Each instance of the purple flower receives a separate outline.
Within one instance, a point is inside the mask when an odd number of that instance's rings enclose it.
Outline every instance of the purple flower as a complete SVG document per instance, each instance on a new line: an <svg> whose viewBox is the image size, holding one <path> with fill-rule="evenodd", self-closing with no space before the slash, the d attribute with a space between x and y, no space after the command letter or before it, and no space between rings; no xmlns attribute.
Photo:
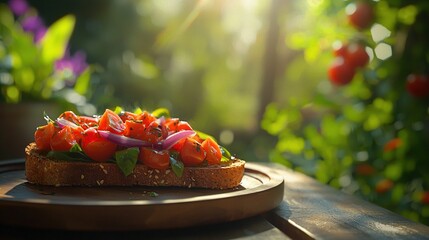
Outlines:
<svg viewBox="0 0 429 240"><path fill-rule="evenodd" d="M34 37L34 41L37 43L38 42L42 39L45 34L47 30L44 24L42 19L39 16L35 15L33 16L29 16L22 20L21 24L24 31L27 32L32 33Z"/></svg>
<svg viewBox="0 0 429 240"><path fill-rule="evenodd" d="M29 8L28 4L26 0L10 0L9 2L9 6L11 10L15 15L20 16L27 12L27 11Z"/></svg>
<svg viewBox="0 0 429 240"><path fill-rule="evenodd" d="M41 18L39 16L35 15L36 16L29 16L24 19L23 20L21 23L22 27L25 32L29 32L33 33L37 32L40 28L45 27L43 22Z"/></svg>
<svg viewBox="0 0 429 240"><path fill-rule="evenodd" d="M88 66L86 62L86 56L84 52L80 51L79 51L74 54L74 56L71 56L69 52L66 53L63 58L56 61L55 66L55 70L58 71L71 70L75 76L77 76L81 74Z"/></svg>

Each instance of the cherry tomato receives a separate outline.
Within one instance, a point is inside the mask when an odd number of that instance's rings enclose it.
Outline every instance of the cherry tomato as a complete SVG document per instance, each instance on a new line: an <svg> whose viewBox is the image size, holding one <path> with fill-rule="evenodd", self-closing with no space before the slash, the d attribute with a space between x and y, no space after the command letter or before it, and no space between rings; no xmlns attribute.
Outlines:
<svg viewBox="0 0 429 240"><path fill-rule="evenodd" d="M142 113L137 116L137 120L141 120L143 123L143 124L147 126L152 123L152 122L156 120L156 116L155 118L153 115L146 111L143 111Z"/></svg>
<svg viewBox="0 0 429 240"><path fill-rule="evenodd" d="M82 116L78 116L78 120L80 125L81 126L85 129L87 129L91 127L95 127L98 126L98 119L94 117Z"/></svg>
<svg viewBox="0 0 429 240"><path fill-rule="evenodd" d="M348 44L345 44L338 41L336 41L333 46L333 55L337 57L346 57L348 52Z"/></svg>
<svg viewBox="0 0 429 240"><path fill-rule="evenodd" d="M122 111L119 115L119 116L124 123L127 120L137 120L138 116L138 115L131 112L126 111Z"/></svg>
<svg viewBox="0 0 429 240"><path fill-rule="evenodd" d="M425 193L424 191L421 198L421 202L424 204L429 205L429 191L425 191Z"/></svg>
<svg viewBox="0 0 429 240"><path fill-rule="evenodd" d="M116 144L106 139L101 137L95 128L89 128L84 132L81 144L82 149L85 154L93 160L99 162L104 162L111 158L115 153L117 146Z"/></svg>
<svg viewBox="0 0 429 240"><path fill-rule="evenodd" d="M389 179L382 179L384 180L380 180L376 185L375 191L382 194L387 192L392 189L392 188L394 185L393 181L392 181Z"/></svg>
<svg viewBox="0 0 429 240"><path fill-rule="evenodd" d="M184 130L193 130L189 123L185 121L181 121L180 119L176 118L169 118L171 119L167 119L165 124L168 129L169 132L178 132Z"/></svg>
<svg viewBox="0 0 429 240"><path fill-rule="evenodd" d="M139 157L139 161L145 165L151 168L162 170L166 169L169 167L170 163L170 157L168 151L155 151L149 148L142 147L140 150Z"/></svg>
<svg viewBox="0 0 429 240"><path fill-rule="evenodd" d="M141 121L131 120L126 120L125 123L125 127L124 136L126 136L132 138L143 140L145 137L145 127Z"/></svg>
<svg viewBox="0 0 429 240"><path fill-rule="evenodd" d="M363 30L371 26L374 20L374 11L372 6L368 3L361 1L354 3L350 3L346 8L346 15L347 13L349 23L354 27L359 30Z"/></svg>
<svg viewBox="0 0 429 240"><path fill-rule="evenodd" d="M355 68L351 65L342 57L337 57L331 65L328 70L328 76L332 84L339 86L345 85L349 83L353 78L355 74Z"/></svg>
<svg viewBox="0 0 429 240"><path fill-rule="evenodd" d="M198 165L202 163L206 157L207 154L205 150L198 141L192 138L186 138L182 147L180 154L181 159L185 166L194 166Z"/></svg>
<svg viewBox="0 0 429 240"><path fill-rule="evenodd" d="M65 127L57 132L52 136L50 146L51 144L51 149L55 151L69 151L72 147L74 145L78 143L73 132L75 131L69 126L65 126Z"/></svg>
<svg viewBox="0 0 429 240"><path fill-rule="evenodd" d="M222 153L219 146L213 139L209 138L207 138L202 142L202 146L206 152L206 159L209 165L211 165L220 164L222 156Z"/></svg>
<svg viewBox="0 0 429 240"><path fill-rule="evenodd" d="M168 133L165 127L160 126L160 125L157 121L153 121L153 122L148 125L150 126L146 126L143 132L142 139L140 139L151 143L156 143L162 141L168 134Z"/></svg>
<svg viewBox="0 0 429 240"><path fill-rule="evenodd" d="M399 138L393 138L384 145L384 152L389 152L394 150L400 147L403 143L401 139Z"/></svg>
<svg viewBox="0 0 429 240"><path fill-rule="evenodd" d="M64 119L79 125L80 124L79 121L79 117L72 111L66 111L62 113L59 117L60 118L64 118Z"/></svg>
<svg viewBox="0 0 429 240"><path fill-rule="evenodd" d="M413 96L419 98L425 97L429 96L429 78L427 75L417 74L410 74L407 79L407 82L406 87L408 92Z"/></svg>
<svg viewBox="0 0 429 240"><path fill-rule="evenodd" d="M356 166L356 172L358 175L365 176L369 176L375 173L375 168L369 164L368 163L364 163Z"/></svg>
<svg viewBox="0 0 429 240"><path fill-rule="evenodd" d="M51 148L51 139L54 134L56 131L54 124L51 122L46 125L38 127L34 135L36 144L38 149L43 150L50 150Z"/></svg>
<svg viewBox="0 0 429 240"><path fill-rule="evenodd" d="M99 120L99 125L98 129L101 130L107 130L113 133L120 134L124 133L125 127L124 123L122 120L116 113L108 109L106 109L106 110Z"/></svg>
<svg viewBox="0 0 429 240"><path fill-rule="evenodd" d="M369 56L366 51L365 49L365 45L355 43L348 46L346 60L347 61L353 66L358 67L363 67L367 65L369 61Z"/></svg>

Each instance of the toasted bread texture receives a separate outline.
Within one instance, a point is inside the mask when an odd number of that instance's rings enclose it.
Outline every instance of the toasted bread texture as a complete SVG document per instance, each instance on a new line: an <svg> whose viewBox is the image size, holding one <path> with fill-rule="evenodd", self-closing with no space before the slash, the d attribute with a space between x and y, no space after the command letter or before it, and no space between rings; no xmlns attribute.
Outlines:
<svg viewBox="0 0 429 240"><path fill-rule="evenodd" d="M28 182L35 184L57 186L86 186L90 187L109 186L169 186L195 188L224 189L234 188L240 184L244 173L245 161L236 159L220 165L213 165L201 167L184 167L183 176L179 177L170 169L162 170L152 169L142 164L137 164L134 171L126 177L115 163L79 162L62 161L61 159L51 159L46 157L46 155L38 150L35 143L30 143L25 150L26 156L25 171Z"/></svg>

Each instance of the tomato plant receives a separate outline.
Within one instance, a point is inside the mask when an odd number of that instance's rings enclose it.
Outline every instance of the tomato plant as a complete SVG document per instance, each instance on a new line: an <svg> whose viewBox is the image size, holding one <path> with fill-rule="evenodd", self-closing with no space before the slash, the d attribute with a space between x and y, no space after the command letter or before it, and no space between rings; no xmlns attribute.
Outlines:
<svg viewBox="0 0 429 240"><path fill-rule="evenodd" d="M207 154L205 150L198 141L192 138L186 138L180 151L180 155L181 159L185 166L193 166L198 165L202 163L206 157L206 153Z"/></svg>
<svg viewBox="0 0 429 240"><path fill-rule="evenodd" d="M423 97L427 97L429 94L429 78L427 75L417 74L410 74L407 79L407 82L406 87L408 92L413 96L419 98Z"/></svg>
<svg viewBox="0 0 429 240"><path fill-rule="evenodd" d="M85 130L81 143L81 147L84 153L93 160L99 162L104 162L111 158L115 153L117 145L104 138L100 136L95 128L90 128Z"/></svg>
<svg viewBox="0 0 429 240"><path fill-rule="evenodd" d="M151 168L163 170L168 168L170 164L170 156L168 151L155 151L152 149L143 147L141 148L140 149L139 158L138 158L140 162Z"/></svg>

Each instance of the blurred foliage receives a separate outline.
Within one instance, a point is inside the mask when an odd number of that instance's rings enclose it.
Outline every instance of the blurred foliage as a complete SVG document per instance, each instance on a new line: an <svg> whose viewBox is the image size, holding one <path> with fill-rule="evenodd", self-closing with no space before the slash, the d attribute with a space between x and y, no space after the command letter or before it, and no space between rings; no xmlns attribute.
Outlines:
<svg viewBox="0 0 429 240"><path fill-rule="evenodd" d="M0 82L0 102L15 104L21 102L42 101L55 101L65 105L64 108L75 109L75 105L81 105L85 104L85 100L84 95L88 92L88 88L90 76L90 68L83 69L79 74L74 75L68 72L63 68L59 69L56 65L59 61L66 61L64 57L67 51L68 44L75 25L75 17L71 15L67 15L62 17L53 23L49 28L45 28L37 15L37 11L28 6L19 16L10 11L9 6L1 4L0 7ZM42 35L35 31L35 27L43 30ZM15 1L10 1L12 9ZM71 85L70 80L73 81Z"/></svg>
<svg viewBox="0 0 429 240"><path fill-rule="evenodd" d="M269 134L277 137L277 143L270 155L270 159L310 175L322 182L364 198L401 214L415 221L429 224L429 207L426 194L429 190L428 158L429 130L428 98L415 98L407 90L407 76L411 74L428 74L429 60L427 41L429 40L427 20L429 16L429 3L425 1L367 1L375 11L375 21L370 29L358 31L348 23L345 9L351 1L324 0L326 1L309 1L305 3L307 10L295 32L285 37L285 45L303 52L303 59L297 57L287 69L284 76L291 79L300 79L302 85L306 83L311 72L317 71L317 84L313 86L314 95L304 97L289 95L282 101L268 105L261 125ZM337 87L329 83L326 73L333 58L331 45L337 41L345 43L356 41L364 42L368 47L371 62L367 67L358 71L349 85ZM387 46L387 51L380 51L380 46Z"/></svg>

